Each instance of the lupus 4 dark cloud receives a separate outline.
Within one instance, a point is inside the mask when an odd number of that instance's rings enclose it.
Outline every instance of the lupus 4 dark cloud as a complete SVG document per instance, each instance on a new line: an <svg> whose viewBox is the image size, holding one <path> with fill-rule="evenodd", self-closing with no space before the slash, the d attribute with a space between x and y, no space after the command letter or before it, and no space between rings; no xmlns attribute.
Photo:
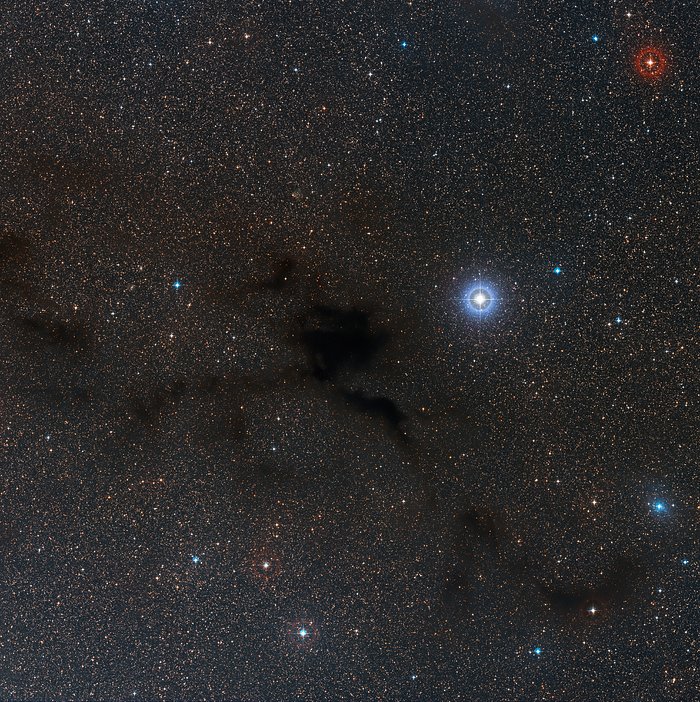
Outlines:
<svg viewBox="0 0 700 702"><path fill-rule="evenodd" d="M370 324L370 314L354 309L348 311L324 306L316 306L304 321L300 339L307 352L313 376L322 381L334 380L344 369L359 370L368 366L388 341L389 335L385 330L372 328Z"/></svg>

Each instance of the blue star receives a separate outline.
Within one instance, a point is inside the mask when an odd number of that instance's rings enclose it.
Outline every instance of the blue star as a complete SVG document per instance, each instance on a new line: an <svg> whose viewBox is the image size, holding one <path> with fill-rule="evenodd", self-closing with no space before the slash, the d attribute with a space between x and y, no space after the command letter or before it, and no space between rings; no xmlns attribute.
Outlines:
<svg viewBox="0 0 700 702"><path fill-rule="evenodd" d="M556 275L560 275L563 273L563 269L559 266L558 265L553 269L553 273Z"/></svg>
<svg viewBox="0 0 700 702"><path fill-rule="evenodd" d="M658 501L654 503L653 507L654 511L658 513L662 513L666 511L666 505L662 501Z"/></svg>
<svg viewBox="0 0 700 702"><path fill-rule="evenodd" d="M306 637L308 634L307 630L305 628L301 628L299 631L299 634L302 639Z"/></svg>
<svg viewBox="0 0 700 702"><path fill-rule="evenodd" d="M479 281L471 286L464 295L463 298L467 311L474 316L481 318L493 311L497 300L496 296L494 292L487 283Z"/></svg>
<svg viewBox="0 0 700 702"><path fill-rule="evenodd" d="M408 43L406 40L402 40L400 43L401 48L406 49L408 45Z"/></svg>
<svg viewBox="0 0 700 702"><path fill-rule="evenodd" d="M182 285L181 281L177 279L173 282L172 287L177 290L182 286Z"/></svg>
<svg viewBox="0 0 700 702"><path fill-rule="evenodd" d="M616 324L621 324L623 320L622 319L620 316L617 316L614 321L615 321Z"/></svg>
<svg viewBox="0 0 700 702"><path fill-rule="evenodd" d="M592 41L597 44L600 38L597 34L595 34L592 37Z"/></svg>
<svg viewBox="0 0 700 702"><path fill-rule="evenodd" d="M536 647L533 651L534 654L538 656L541 655L542 651L542 648L540 647Z"/></svg>
<svg viewBox="0 0 700 702"><path fill-rule="evenodd" d="M686 558L685 558L681 560L681 564L684 566L687 566L689 564L689 560Z"/></svg>
<svg viewBox="0 0 700 702"><path fill-rule="evenodd" d="M193 555L191 560L192 560L193 563L196 564L200 562L200 560L199 556L195 555Z"/></svg>

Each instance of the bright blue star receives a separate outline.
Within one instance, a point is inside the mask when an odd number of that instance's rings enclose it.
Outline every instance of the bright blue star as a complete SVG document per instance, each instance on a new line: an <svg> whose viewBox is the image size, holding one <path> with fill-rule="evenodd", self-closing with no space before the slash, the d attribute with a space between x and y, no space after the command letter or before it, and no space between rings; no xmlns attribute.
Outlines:
<svg viewBox="0 0 700 702"><path fill-rule="evenodd" d="M666 507L664 503L660 501L658 501L654 503L654 509L657 513L661 513L666 511Z"/></svg>
<svg viewBox="0 0 700 702"><path fill-rule="evenodd" d="M174 289L178 290L182 285L181 281L176 279L173 283L172 286Z"/></svg>
<svg viewBox="0 0 700 702"><path fill-rule="evenodd" d="M301 638L305 638L308 634L307 630L304 628L303 628L299 630L299 634Z"/></svg>
<svg viewBox="0 0 700 702"><path fill-rule="evenodd" d="M615 321L616 324L621 324L623 320L622 319L620 316L617 316L614 321Z"/></svg>
<svg viewBox="0 0 700 702"><path fill-rule="evenodd" d="M470 288L464 294L463 299L466 310L473 316L481 318L492 312L496 304L497 300L495 293L489 284L482 281L479 281L472 284Z"/></svg>
<svg viewBox="0 0 700 702"><path fill-rule="evenodd" d="M196 555L194 555L191 560L192 560L193 563L196 564L200 562L200 557Z"/></svg>
<svg viewBox="0 0 700 702"><path fill-rule="evenodd" d="M685 558L681 560L681 564L684 566L687 566L689 564L689 560Z"/></svg>
<svg viewBox="0 0 700 702"><path fill-rule="evenodd" d="M542 651L542 648L538 647L536 647L533 652L534 652L534 654L538 656L541 655Z"/></svg>
<svg viewBox="0 0 700 702"><path fill-rule="evenodd" d="M599 41L600 37L596 34L595 33L592 37L592 41L595 43L597 43Z"/></svg>
<svg viewBox="0 0 700 702"><path fill-rule="evenodd" d="M402 40L400 43L401 48L407 48L408 44L409 43L405 40Z"/></svg>
<svg viewBox="0 0 700 702"><path fill-rule="evenodd" d="M558 265L553 269L553 273L556 275L561 275L563 271L563 269L559 266Z"/></svg>

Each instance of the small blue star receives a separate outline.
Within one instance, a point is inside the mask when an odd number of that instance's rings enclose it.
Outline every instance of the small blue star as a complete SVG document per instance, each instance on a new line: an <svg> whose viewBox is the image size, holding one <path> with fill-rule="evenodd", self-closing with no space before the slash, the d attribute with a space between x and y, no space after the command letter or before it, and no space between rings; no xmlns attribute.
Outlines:
<svg viewBox="0 0 700 702"><path fill-rule="evenodd" d="M681 564L684 566L687 566L689 564L689 560L685 558L681 560Z"/></svg>
<svg viewBox="0 0 700 702"><path fill-rule="evenodd" d="M541 655L542 651L542 648L538 647L536 647L533 652L534 652L534 654L538 656Z"/></svg>
<svg viewBox="0 0 700 702"><path fill-rule="evenodd" d="M192 560L193 563L196 564L200 562L200 557L196 555L194 555L191 560Z"/></svg>
<svg viewBox="0 0 700 702"><path fill-rule="evenodd" d="M621 324L623 320L622 319L620 316L617 316L614 321L615 321L616 324Z"/></svg>
<svg viewBox="0 0 700 702"><path fill-rule="evenodd" d="M176 279L173 283L172 286L174 289L178 290L182 285L181 281Z"/></svg>
<svg viewBox="0 0 700 702"><path fill-rule="evenodd" d="M408 45L408 43L406 40L402 40L400 43L401 48L406 49Z"/></svg>
<svg viewBox="0 0 700 702"><path fill-rule="evenodd" d="M557 266L553 269L553 273L556 275L560 275L563 273L563 269L559 266Z"/></svg>
<svg viewBox="0 0 700 702"><path fill-rule="evenodd" d="M595 34L592 36L592 40L595 44L596 43L598 42L600 38L599 35Z"/></svg>
<svg viewBox="0 0 700 702"><path fill-rule="evenodd" d="M308 634L307 630L304 628L303 628L299 630L299 634L301 638L305 638Z"/></svg>

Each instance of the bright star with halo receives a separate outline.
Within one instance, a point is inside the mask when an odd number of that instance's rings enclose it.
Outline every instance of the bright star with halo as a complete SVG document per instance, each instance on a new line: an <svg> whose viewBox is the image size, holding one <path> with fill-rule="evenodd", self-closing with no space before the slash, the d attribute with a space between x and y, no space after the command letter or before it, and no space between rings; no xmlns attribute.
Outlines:
<svg viewBox="0 0 700 702"><path fill-rule="evenodd" d="M489 283L482 281L476 281L468 288L463 297L464 306L471 315L482 318L492 312L496 304L497 298L493 289Z"/></svg>

